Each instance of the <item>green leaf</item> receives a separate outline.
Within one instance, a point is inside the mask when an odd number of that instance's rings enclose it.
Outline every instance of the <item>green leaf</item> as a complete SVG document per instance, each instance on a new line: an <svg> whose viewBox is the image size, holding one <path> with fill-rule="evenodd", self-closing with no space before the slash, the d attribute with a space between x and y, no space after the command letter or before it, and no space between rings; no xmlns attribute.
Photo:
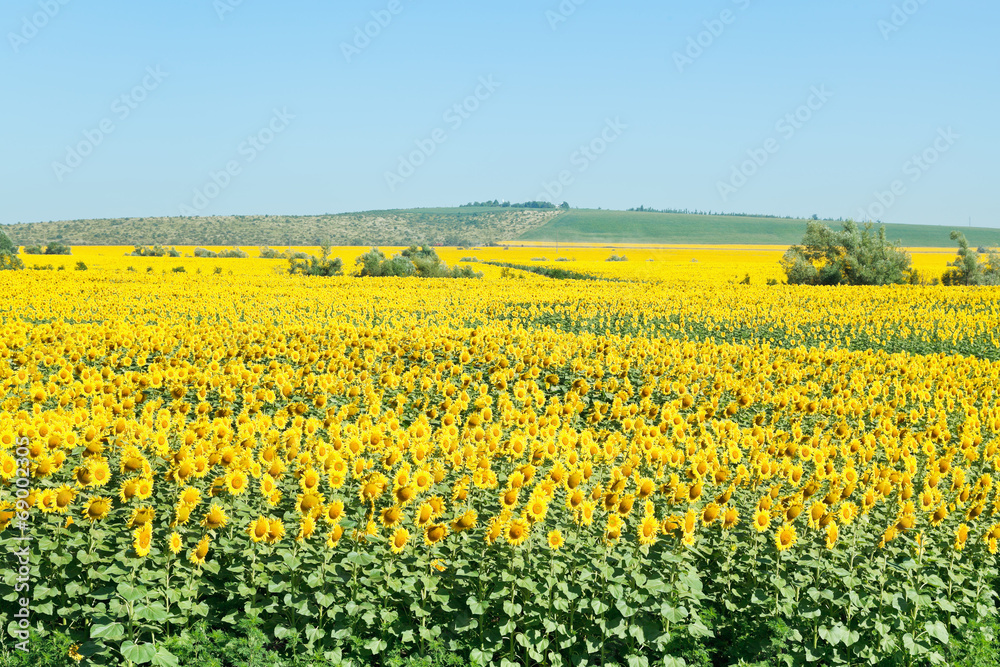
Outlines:
<svg viewBox="0 0 1000 667"><path fill-rule="evenodd" d="M128 602L134 602L145 597L147 594L147 590L143 587L132 586L132 585L125 582L120 582L116 588L118 595Z"/></svg>
<svg viewBox="0 0 1000 667"><path fill-rule="evenodd" d="M90 639L101 639L111 641L119 640L125 637L125 631L123 625L117 622L92 625L90 629Z"/></svg>
<svg viewBox="0 0 1000 667"><path fill-rule="evenodd" d="M157 652L156 648L151 644L135 644L130 641L125 641L121 647L121 653L123 657L137 664L144 664L152 661Z"/></svg>
<svg viewBox="0 0 1000 667"><path fill-rule="evenodd" d="M936 639L946 646L949 642L949 633L947 627L939 620L932 623L930 622L925 623L925 628L928 634Z"/></svg>

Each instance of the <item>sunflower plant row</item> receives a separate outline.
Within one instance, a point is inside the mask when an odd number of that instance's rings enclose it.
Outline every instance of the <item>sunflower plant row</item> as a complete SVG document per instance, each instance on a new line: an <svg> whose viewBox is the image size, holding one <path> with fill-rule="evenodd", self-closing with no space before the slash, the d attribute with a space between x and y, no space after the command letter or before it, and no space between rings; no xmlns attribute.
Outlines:
<svg viewBox="0 0 1000 667"><path fill-rule="evenodd" d="M266 288L245 278L79 279L35 278L64 296L44 302L24 288L24 303L6 303L0 346L0 545L10 553L28 546L28 589L21 589L18 569L3 570L0 617L10 647L22 632L68 634L74 641L69 657L92 664L177 664L168 641L202 621L223 629L253 617L276 643L338 662L377 665L391 649L418 656L441 644L478 664L697 664L711 647L751 646L765 623L783 627L784 656L795 664L934 664L947 662L954 648L996 611L994 581L1000 526L1000 382L1000 365L984 357L892 351L892 338L862 349L757 335L734 342L692 331L683 318L740 324L743 310L689 312L681 292L642 285L552 285L539 278L531 298L500 283L337 280L334 284L290 277ZM919 302L918 290L785 291L858 323L850 301ZM974 320L990 307L981 291L958 289L941 323ZM767 303L776 323L798 306L760 298L753 319ZM677 329L648 326L651 314L671 312ZM548 312L587 326L564 327L539 320ZM880 322L907 320L902 310L866 315ZM30 592L29 618L17 616Z"/></svg>

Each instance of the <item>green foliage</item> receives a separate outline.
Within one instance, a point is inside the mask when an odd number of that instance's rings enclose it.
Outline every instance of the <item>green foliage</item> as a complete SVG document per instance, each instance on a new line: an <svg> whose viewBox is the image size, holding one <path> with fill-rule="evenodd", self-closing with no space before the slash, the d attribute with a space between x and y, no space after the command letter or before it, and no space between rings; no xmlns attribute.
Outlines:
<svg viewBox="0 0 1000 667"><path fill-rule="evenodd" d="M24 247L24 253L28 255L39 255L44 254L44 249L39 245L32 245Z"/></svg>
<svg viewBox="0 0 1000 667"><path fill-rule="evenodd" d="M172 257L174 258L181 257L181 253L173 247L168 249L159 245L155 245L151 247L146 247L136 245L130 256L153 257Z"/></svg>
<svg viewBox="0 0 1000 667"><path fill-rule="evenodd" d="M82 261L78 261L75 266L75 270L80 271L84 271L88 270L88 268L86 264Z"/></svg>
<svg viewBox="0 0 1000 667"><path fill-rule="evenodd" d="M171 272L178 273L185 273L187 269L183 266L176 266L171 269Z"/></svg>
<svg viewBox="0 0 1000 667"><path fill-rule="evenodd" d="M978 250L972 250L964 234L958 231L952 231L950 238L958 243L959 248L956 259L948 264L950 268L942 275L942 284L949 286L965 285L970 286L995 286L1000 285L1000 258L996 251L988 251L985 247ZM980 259L983 254L988 255L985 262Z"/></svg>
<svg viewBox="0 0 1000 667"><path fill-rule="evenodd" d="M259 257L263 259L281 259L285 258L284 253L266 246L259 247Z"/></svg>
<svg viewBox="0 0 1000 667"><path fill-rule="evenodd" d="M12 253L0 251L0 271L5 270L21 270L25 268L24 264L20 257Z"/></svg>
<svg viewBox="0 0 1000 667"><path fill-rule="evenodd" d="M204 248L196 248L194 251L194 256L200 258L249 258L249 254L237 247L234 248L217 252L211 251Z"/></svg>
<svg viewBox="0 0 1000 667"><path fill-rule="evenodd" d="M71 255L71 248L68 246L58 242L53 241L48 243L43 254L50 255Z"/></svg>
<svg viewBox="0 0 1000 667"><path fill-rule="evenodd" d="M870 223L861 228L853 221L849 220L843 223L843 230L838 232L821 223L810 221L800 245L792 246L784 255L781 262L789 284L808 285L873 285L904 284L909 282L910 258L901 247L888 241L884 224L877 229Z"/></svg>
<svg viewBox="0 0 1000 667"><path fill-rule="evenodd" d="M621 255L613 254L605 260L608 262L627 262L628 260L627 256Z"/></svg>
<svg viewBox="0 0 1000 667"><path fill-rule="evenodd" d="M0 230L0 254L7 254L14 255L18 254L18 246L16 246L3 230Z"/></svg>
<svg viewBox="0 0 1000 667"><path fill-rule="evenodd" d="M540 266L524 265L506 262L484 261L485 264L524 271L554 279L561 280L594 280L616 282L620 282L616 279L602 277L591 274L559 268Z"/></svg>
<svg viewBox="0 0 1000 667"><path fill-rule="evenodd" d="M288 272L293 275L298 274L312 276L321 276L326 277L339 276L343 274L343 261L339 258L330 258L331 248L327 245L321 246L321 255L318 257L308 257L308 259L300 259L292 256L289 260L290 267Z"/></svg>
<svg viewBox="0 0 1000 667"><path fill-rule="evenodd" d="M356 259L357 277L404 277L439 278L482 278L482 273L476 272L469 266L458 266L450 268L445 264L431 247L426 245L422 247L412 246L389 258L378 248L373 248Z"/></svg>

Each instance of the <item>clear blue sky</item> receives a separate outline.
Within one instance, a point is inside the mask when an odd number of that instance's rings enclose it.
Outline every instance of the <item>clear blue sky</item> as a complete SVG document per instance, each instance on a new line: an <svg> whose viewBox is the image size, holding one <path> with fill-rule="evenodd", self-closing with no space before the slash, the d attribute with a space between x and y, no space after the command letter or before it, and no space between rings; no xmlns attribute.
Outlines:
<svg viewBox="0 0 1000 667"><path fill-rule="evenodd" d="M888 221L1000 227L998 105L1000 101L1000 4L983 0L692 1L564 0L565 17L557 0L488 2L411 0L324 1L184 0L157 3L116 0L6 0L0 10L0 223L179 214L309 214L420 206L450 206L477 199L533 200L564 177L557 199L582 208L647 206L856 218L865 209ZM345 56L344 47L373 19L372 12L392 19L362 48ZM417 141L435 149L411 172L399 159L417 150ZM732 173L755 153L763 165L745 164L746 179ZM689 39L707 45L686 62ZM451 108L479 92L480 98L458 113ZM83 145L79 162L66 149ZM911 162L926 151L933 164ZM833 95L811 98L813 87Z"/></svg>

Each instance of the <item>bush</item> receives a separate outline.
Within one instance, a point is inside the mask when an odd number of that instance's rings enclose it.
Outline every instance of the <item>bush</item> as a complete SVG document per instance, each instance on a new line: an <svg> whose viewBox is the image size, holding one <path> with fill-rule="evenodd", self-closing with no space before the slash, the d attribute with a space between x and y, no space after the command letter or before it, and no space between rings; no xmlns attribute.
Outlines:
<svg viewBox="0 0 1000 667"><path fill-rule="evenodd" d="M208 250L204 248L196 248L194 251L194 256L197 258L216 258L220 255L212 251Z"/></svg>
<svg viewBox="0 0 1000 667"><path fill-rule="evenodd" d="M266 246L259 247L259 257L262 259L281 259L285 258L283 253L271 248Z"/></svg>
<svg viewBox="0 0 1000 667"><path fill-rule="evenodd" d="M172 272L177 273L182 273L186 272L186 268L183 266L176 266L171 269Z"/></svg>
<svg viewBox="0 0 1000 667"><path fill-rule="evenodd" d="M904 284L909 282L910 258L900 246L887 241L884 224L876 230L870 222L860 229L852 219L843 223L843 230L838 232L819 222L809 222L801 244L791 247L782 258L781 263L789 284L822 285L873 285Z"/></svg>
<svg viewBox="0 0 1000 667"><path fill-rule="evenodd" d="M383 252L377 248L373 248L356 260L357 272L358 277L407 277L412 276L426 278L481 278L482 274L467 266L449 268L430 246L411 246L391 258L387 258Z"/></svg>
<svg viewBox="0 0 1000 667"><path fill-rule="evenodd" d="M618 256L617 254L613 254L605 260L608 262L627 262L628 260L627 256L621 255L623 256Z"/></svg>
<svg viewBox="0 0 1000 667"><path fill-rule="evenodd" d="M86 271L88 268L86 264L82 261L78 261L75 266L75 270L80 271ZM62 267L59 268L62 269Z"/></svg>
<svg viewBox="0 0 1000 667"><path fill-rule="evenodd" d="M180 258L182 254L173 247L166 249L159 245L155 245L151 247L136 246L130 256L155 257L167 257Z"/></svg>
<svg viewBox="0 0 1000 667"><path fill-rule="evenodd" d="M71 255L71 248L58 242L53 241L48 244L44 250L44 254L49 255Z"/></svg>
<svg viewBox="0 0 1000 667"><path fill-rule="evenodd" d="M24 253L30 255L39 255L44 254L44 250L41 246L37 245L30 246L26 246L24 249Z"/></svg>
<svg viewBox="0 0 1000 667"><path fill-rule="evenodd" d="M18 246L14 245L14 244L4 231L0 230L0 253L6 253L12 255L18 255Z"/></svg>
<svg viewBox="0 0 1000 667"><path fill-rule="evenodd" d="M289 273L293 275L298 274L302 275L332 277L333 276L339 276L343 274L343 264L340 258L330 258L329 256L332 249L325 245L321 247L321 257L313 257L305 256L309 259L300 259L293 257L289 259L290 266Z"/></svg>
<svg viewBox="0 0 1000 667"><path fill-rule="evenodd" d="M8 252L0 251L0 270L21 270L25 268L22 260L17 255Z"/></svg>
<svg viewBox="0 0 1000 667"><path fill-rule="evenodd" d="M980 247L977 252L971 249L965 236L960 231L952 231L950 238L958 243L959 248L956 259L948 264L949 268L942 276L942 284L949 286L965 285L972 286L993 286L1000 285L1000 257L995 250L987 252L985 248ZM981 255L987 255L986 262L980 260Z"/></svg>

